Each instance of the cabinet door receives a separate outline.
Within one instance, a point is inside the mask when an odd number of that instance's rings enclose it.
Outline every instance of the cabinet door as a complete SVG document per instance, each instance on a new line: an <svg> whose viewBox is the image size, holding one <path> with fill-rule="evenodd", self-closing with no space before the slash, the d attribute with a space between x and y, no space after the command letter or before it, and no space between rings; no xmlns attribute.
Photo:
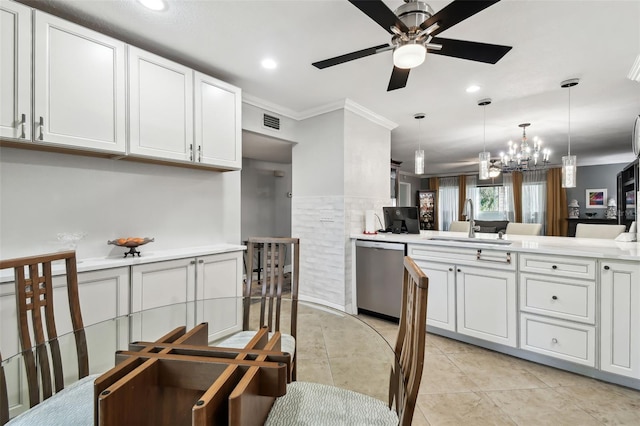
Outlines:
<svg viewBox="0 0 640 426"><path fill-rule="evenodd" d="M196 289L198 304L196 323L208 322L209 332L209 341L215 340L242 329L242 276L243 264L241 252L235 252L201 257L197 259L197 278Z"/></svg>
<svg viewBox="0 0 640 426"><path fill-rule="evenodd" d="M155 340L176 327L185 325L190 329L194 324L194 314L192 306L187 306L184 302L193 301L195 296L195 259L191 258L131 266L131 288L132 323L131 336L132 340L143 340L150 341Z"/></svg>
<svg viewBox="0 0 640 426"><path fill-rule="evenodd" d="M416 262L429 279L429 292L427 314L427 325L447 330L456 331L455 312L455 266L450 264L427 262L421 262Z"/></svg>
<svg viewBox="0 0 640 426"><path fill-rule="evenodd" d="M129 45L129 99L130 133L129 152L133 154L164 159L193 161L193 71L189 68Z"/></svg>
<svg viewBox="0 0 640 426"><path fill-rule="evenodd" d="M2 0L0 6L0 91L0 137L29 141L31 137L31 9L21 4L10 1Z"/></svg>
<svg viewBox="0 0 640 426"><path fill-rule="evenodd" d="M600 358L601 370L640 379L640 264L634 263L603 261L600 269L601 287L601 349Z"/></svg>
<svg viewBox="0 0 640 426"><path fill-rule="evenodd" d="M491 269L467 267L459 267L456 274L457 296L457 325L459 333L485 340L513 347L517 346L516 307L516 278L514 272L502 271Z"/></svg>
<svg viewBox="0 0 640 426"><path fill-rule="evenodd" d="M35 142L50 143L99 151L122 153L126 151L125 104L125 46L122 42L36 10L35 15L34 88L34 123L33 138Z"/></svg>
<svg viewBox="0 0 640 426"><path fill-rule="evenodd" d="M241 94L240 89L198 72L194 72L195 106L194 110L195 118L195 151L194 160L200 163L220 166L226 168L240 169L242 152L241 139Z"/></svg>

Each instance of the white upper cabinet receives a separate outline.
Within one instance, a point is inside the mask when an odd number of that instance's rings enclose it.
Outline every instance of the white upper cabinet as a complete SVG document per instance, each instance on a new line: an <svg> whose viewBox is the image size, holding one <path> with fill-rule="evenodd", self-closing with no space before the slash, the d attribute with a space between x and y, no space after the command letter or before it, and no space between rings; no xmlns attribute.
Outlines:
<svg viewBox="0 0 640 426"><path fill-rule="evenodd" d="M4 0L0 0L0 137L30 141L31 136L31 9L21 4Z"/></svg>
<svg viewBox="0 0 640 426"><path fill-rule="evenodd" d="M193 71L189 68L129 45L129 80L130 136L129 152L136 155L173 160L193 161L195 154L193 144Z"/></svg>
<svg viewBox="0 0 640 426"><path fill-rule="evenodd" d="M119 153L126 153L125 100L125 45L121 42L96 32L41 12L35 11L34 80L34 97L33 140L37 143L48 143L91 150Z"/></svg>
<svg viewBox="0 0 640 426"><path fill-rule="evenodd" d="M241 169L241 94L240 89L198 72L194 72L195 79L194 90L195 106L194 110L195 116L195 152L194 162L236 169Z"/></svg>

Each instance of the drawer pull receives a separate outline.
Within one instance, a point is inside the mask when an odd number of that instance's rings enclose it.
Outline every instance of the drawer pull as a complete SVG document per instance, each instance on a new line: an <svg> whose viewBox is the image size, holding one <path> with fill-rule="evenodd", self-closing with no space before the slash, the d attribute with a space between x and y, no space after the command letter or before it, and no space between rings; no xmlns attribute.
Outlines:
<svg viewBox="0 0 640 426"><path fill-rule="evenodd" d="M490 262L494 262L501 263L505 262L508 264L512 263L511 262L511 255L509 251L508 253L507 251L505 260L486 259L482 259L481 257L482 253L482 249L478 249L477 252L476 256L476 260Z"/></svg>
<svg viewBox="0 0 640 426"><path fill-rule="evenodd" d="M557 338L552 338L551 341L553 344L557 344L558 342Z"/></svg>
<svg viewBox="0 0 640 426"><path fill-rule="evenodd" d="M453 268L450 268L447 270L452 271L453 271Z"/></svg>
<svg viewBox="0 0 640 426"><path fill-rule="evenodd" d="M461 269L457 269L457 272L461 272Z"/></svg>
<svg viewBox="0 0 640 426"><path fill-rule="evenodd" d="M553 270L557 269L557 265L553 265L552 268L553 269L555 269Z"/></svg>
<svg viewBox="0 0 640 426"><path fill-rule="evenodd" d="M21 114L21 119L20 123L21 131L20 138L25 139L26 139L25 131L26 123L26 116L25 114Z"/></svg>
<svg viewBox="0 0 640 426"><path fill-rule="evenodd" d="M554 295L553 297L552 295L552 300L557 300L558 298L558 297Z"/></svg>
<svg viewBox="0 0 640 426"><path fill-rule="evenodd" d="M607 265L605 265L604 268L605 270L609 270L611 268Z"/></svg>

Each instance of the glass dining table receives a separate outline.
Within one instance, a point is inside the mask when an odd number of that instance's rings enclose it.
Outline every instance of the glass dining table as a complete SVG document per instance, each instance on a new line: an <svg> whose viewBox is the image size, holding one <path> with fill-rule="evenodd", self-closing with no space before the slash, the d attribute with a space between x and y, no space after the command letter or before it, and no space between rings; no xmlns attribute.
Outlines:
<svg viewBox="0 0 640 426"><path fill-rule="evenodd" d="M394 362L394 351L386 339L360 318L327 306L304 301L297 301L296 369L298 381L313 382L332 385L365 394L387 402L389 388L389 374ZM123 358L122 353L128 353L136 347L132 342L153 342L177 327L185 327L187 331L207 322L207 346L224 347L224 340L242 329L243 310L246 303L260 305L260 297L247 300L241 297L231 298L218 298L176 303L135 312L85 326L89 357L90 374L100 374L111 371ZM12 354L1 362L6 376L10 415L14 417L29 409L28 391L22 354ZM65 388L78 380L75 346L73 333L65 333L58 338L64 362ZM289 334L292 300L283 298L281 309L281 331ZM251 307L250 329L259 330L258 315L260 309Z"/></svg>

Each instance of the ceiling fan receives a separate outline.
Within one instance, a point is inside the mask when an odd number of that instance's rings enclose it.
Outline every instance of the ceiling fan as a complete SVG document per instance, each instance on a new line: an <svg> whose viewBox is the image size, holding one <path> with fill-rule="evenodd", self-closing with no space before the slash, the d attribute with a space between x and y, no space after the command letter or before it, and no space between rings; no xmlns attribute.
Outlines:
<svg viewBox="0 0 640 426"><path fill-rule="evenodd" d="M456 0L435 14L428 4L419 0L404 0L405 3L392 12L381 0L347 0L372 19L393 36L390 43L376 46L313 63L315 67L321 69L386 51L393 50L394 66L387 91L399 89L406 86L410 70L423 62L427 52L437 54L486 63L494 64L504 56L512 47L507 46L435 37L438 34L498 2L500 0Z"/></svg>

